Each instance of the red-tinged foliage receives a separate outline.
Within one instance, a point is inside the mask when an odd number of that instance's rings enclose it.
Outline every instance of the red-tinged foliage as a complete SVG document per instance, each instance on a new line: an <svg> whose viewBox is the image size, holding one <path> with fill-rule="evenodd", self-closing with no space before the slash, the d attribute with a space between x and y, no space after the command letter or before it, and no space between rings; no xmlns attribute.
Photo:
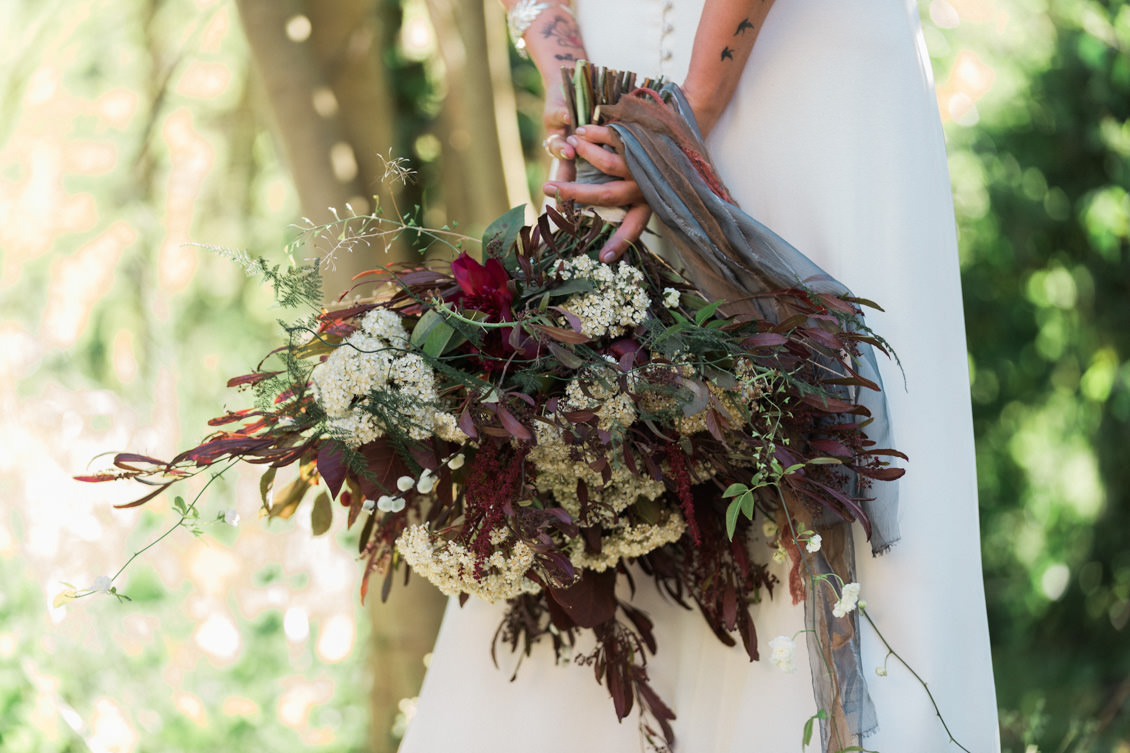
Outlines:
<svg viewBox="0 0 1130 753"><path fill-rule="evenodd" d="M257 372L259 371L233 378L228 380L227 385L230 388L254 385L278 375L282 371Z"/></svg>
<svg viewBox="0 0 1130 753"><path fill-rule="evenodd" d="M597 638L595 651L584 659L609 691L618 717L638 707L671 742L673 713L647 683L646 660L658 647L649 616L615 595L622 577L633 592L641 571L677 604L697 610L722 644L741 645L752 660L759 656L751 604L773 589L775 581L750 552L762 517L781 514L780 492L805 511L857 521L871 535L860 500L870 483L898 477L904 472L885 463L898 452L872 448L863 431L869 413L854 401L859 388L875 387L850 366L866 337L848 330L843 320L856 312L854 303L797 290L771 292L794 313L777 322L704 310L693 289L656 258L633 250L627 261L643 271L653 304L648 322L611 336L590 337L567 302L588 283L564 280L563 261L602 245L608 231L593 218L553 211L532 227L511 230L521 241L508 249L495 241L484 264L463 255L450 264L380 270L358 277L381 285L372 299L323 313L311 342L290 346L287 380L270 408L232 410L209 422L222 430L168 462L130 453L115 457L115 471L78 477L89 482L129 478L158 487L130 505L144 504L178 478L232 459L266 466L261 488L266 506L278 467L296 466L299 477L276 486L272 516L291 516L316 485L346 508L348 526L359 525L363 601L377 575L386 599L403 561L396 549L397 537L411 524L426 523L432 536L470 550L477 564L467 575L469 591L486 576L489 557L519 541L535 554L526 578L542 590L513 598L497 641L524 652L537 640L551 641L560 653L585 629ZM433 367L438 405L469 439L463 444L409 434L397 406L412 396L386 387L353 399L380 424L383 436L351 451L330 434L307 372L295 373L293 362L316 364L358 329L362 317L376 308L394 312L414 337L406 349ZM571 546L598 556L621 525L660 524L684 520L687 530L678 540L638 557L638 569L622 563L598 573L575 564ZM528 457L535 444L535 421L557 433L578 473L564 500L539 485L539 466ZM758 475L778 485L758 489L753 519L740 515L730 538L722 490ZM659 482L660 495L608 512L610 486L624 472ZM623 426L605 414L609 393L631 401L639 418ZM260 367L228 383L236 388L262 384L285 373ZM658 292L672 285L681 293L677 310L662 308ZM592 402L574 405L565 388L571 382ZM431 492L418 493L424 468L436 478ZM769 460L791 472L773 479ZM403 493L396 482L405 475L414 483ZM426 316L427 330L413 330ZM758 383L747 382L750 365Z"/></svg>
<svg viewBox="0 0 1130 753"><path fill-rule="evenodd" d="M331 499L336 498L346 478L348 470L346 466L342 447L335 443L325 443L318 449L316 463L318 472L327 485Z"/></svg>

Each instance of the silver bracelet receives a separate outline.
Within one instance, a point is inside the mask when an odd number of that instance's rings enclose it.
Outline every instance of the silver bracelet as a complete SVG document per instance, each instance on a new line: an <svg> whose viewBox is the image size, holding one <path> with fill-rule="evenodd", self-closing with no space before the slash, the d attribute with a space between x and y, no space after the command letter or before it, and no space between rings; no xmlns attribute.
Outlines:
<svg viewBox="0 0 1130 753"><path fill-rule="evenodd" d="M526 32L540 14L551 7L549 3L536 0L519 0L508 10L507 19L510 37L513 44L521 57L528 58L524 36ZM560 8L571 15L571 10L568 5L561 5Z"/></svg>

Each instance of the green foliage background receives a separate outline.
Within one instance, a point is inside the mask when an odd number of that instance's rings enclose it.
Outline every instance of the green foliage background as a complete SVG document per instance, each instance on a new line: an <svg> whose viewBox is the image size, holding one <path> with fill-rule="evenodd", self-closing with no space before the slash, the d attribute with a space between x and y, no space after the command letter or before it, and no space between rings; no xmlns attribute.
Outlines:
<svg viewBox="0 0 1130 753"><path fill-rule="evenodd" d="M237 620L246 648L235 664L221 671L203 666L182 676L183 687L205 699L218 688L253 699L260 717L213 713L208 727L190 724L167 696L157 668L188 649L193 624L177 605L187 596L140 573L125 588L142 602L124 609L109 600L77 606L108 642L72 645L46 618L44 605L62 577L90 580L103 571L89 564L97 549L109 547L108 562L125 560L127 544L66 540L54 562L22 548L29 506L58 505L58 516L78 515L64 471L78 471L113 425L173 427L169 445L195 440L204 421L231 398L222 387L227 376L246 372L278 335L269 294L228 262L179 244L188 239L250 249L276 261L298 209L270 136L235 22L216 32L217 17L232 10L225 2L165 3L130 0L76 4L14 0L0 7L6 77L0 91L0 219L0 327L6 464L0 482L0 647L0 751L83 751L82 735L60 717L44 726L42 698L63 698L81 721L94 715L99 698L115 698L146 741L140 749L357 749L363 733L363 661L320 667L307 648L288 652L277 611ZM947 3L936 0L921 4L947 125L960 235L981 492L983 551L1004 751L1130 752L1130 499L1130 466L1123 457L1130 430L1130 4L1119 0L991 0ZM38 214L14 200L35 171L25 115L39 106L33 96L52 74L65 100L52 113L64 123L57 137L68 144L108 144L115 157L106 168L62 171ZM433 129L441 98L428 63L389 50L405 118L398 138L423 172L412 199L426 203L437 152ZM273 719L281 677L321 672L341 693L316 722L339 729L334 741L312 746ZM65 414L51 412L69 395L89 408L70 456L58 449L56 500L30 495L27 478L48 472L9 436L39 430L47 446L65 435ZM155 617L163 637L130 652L113 646L125 615L139 611ZM514 57L523 137L537 144L537 78ZM133 228L107 276L93 247L117 222ZM205 97L183 83L200 64L229 72L229 83ZM167 215L192 175L197 182L182 238L169 232ZM193 173L176 146L177 129L199 137L207 169ZM98 108L110 91L132 93L133 114L117 125ZM51 328L77 299L85 316L70 342ZM70 270L102 282L94 298L58 286ZM94 212L66 202L76 195L88 196ZM230 492L208 503L222 509L235 498ZM397 19L398 2L381 3Z"/></svg>
<svg viewBox="0 0 1130 753"><path fill-rule="evenodd" d="M1130 5L1123 2L1051 2L997 4L1008 13L1003 24L966 25L930 36L941 71L954 64L960 49L975 49L996 74L990 90L977 104L979 119L968 127L951 123L948 131L961 241L982 511L983 553L1004 744L1008 750L1126 750L1130 744L1130 659L1127 625L1130 621L1129 472L1123 453L1130 430L1130 333L1128 315L1130 197Z"/></svg>

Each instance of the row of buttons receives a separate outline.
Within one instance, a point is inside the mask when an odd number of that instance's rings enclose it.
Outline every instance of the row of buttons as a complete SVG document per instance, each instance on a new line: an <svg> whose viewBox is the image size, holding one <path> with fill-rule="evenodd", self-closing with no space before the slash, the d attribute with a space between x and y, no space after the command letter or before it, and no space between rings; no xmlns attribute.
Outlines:
<svg viewBox="0 0 1130 753"><path fill-rule="evenodd" d="M670 21L669 17L674 7L674 0L667 0L664 4L662 18L662 28L660 58L660 73L665 76L668 75L664 65L673 58L674 54L668 45L669 37L675 30L674 26Z"/></svg>

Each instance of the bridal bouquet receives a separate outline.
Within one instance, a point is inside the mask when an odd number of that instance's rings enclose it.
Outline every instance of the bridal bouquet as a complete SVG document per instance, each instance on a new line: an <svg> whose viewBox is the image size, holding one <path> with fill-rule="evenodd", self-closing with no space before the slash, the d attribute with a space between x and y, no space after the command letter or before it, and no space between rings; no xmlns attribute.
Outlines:
<svg viewBox="0 0 1130 753"><path fill-rule="evenodd" d="M800 600L822 536L836 538L822 572L840 578L836 599L820 593L809 613L828 647L827 665L850 666L851 629L828 624L853 607L842 530L856 522L871 536L870 484L903 475L887 461L901 453L875 445L865 392L879 392L871 350L885 350L863 321L863 304L763 226L739 212L711 172L697 135L661 104L647 105L629 97L635 78L581 65L569 78L576 122L596 122L611 112L651 206L669 227L682 264L676 267L638 245L613 264L596 259L613 226L574 207L550 208L529 226L520 207L497 219L484 236L481 255L371 270L352 291L364 295L288 330L289 338L253 371L228 383L254 393L255 405L212 419L215 434L168 461L127 453L116 455L113 469L82 480L134 479L156 488L128 506L143 504L176 482L215 466L240 461L260 465L263 513L285 519L311 498L315 534L328 530L335 502L359 530L363 600L376 576L384 598L400 572L413 571L452 596L508 603L495 641L523 653L545 638L563 660L579 645L593 647L577 659L593 668L622 720L638 703L649 739L671 742L673 713L649 685L646 658L657 649L651 621L631 600L638 579L651 579L674 603L697 610L720 641L760 655L751 607L775 589L765 560L792 561L789 593ZM287 302L318 298L316 272L304 268L285 272L255 262ZM381 220L355 217L341 221L341 232ZM653 155L673 166L648 172Z"/></svg>
<svg viewBox="0 0 1130 753"><path fill-rule="evenodd" d="M726 316L663 260L640 247L611 265L595 259L611 227L591 215L548 209L533 226L523 226L521 207L500 218L485 234L482 263L469 256L367 273L366 298L318 316L314 327L297 329L256 371L228 383L255 392L257 405L213 419L214 435L168 462L129 453L116 456L115 469L84 480L135 479L157 487L131 505L143 504L173 483L211 466L236 459L262 466L263 513L288 518L307 497L325 522L334 499L360 531L360 551L365 564L362 599L376 575L387 593L397 571L407 567L451 595L509 602L497 639L518 651L547 636L561 656L571 650L580 631L592 630L596 647L587 658L622 719L638 701L669 737L672 713L648 685L645 656L656 649L650 621L616 583L645 575L680 605L695 605L719 639L759 656L751 607L775 585L752 544L766 527L780 530L764 553L800 559L796 547L816 543L803 522L825 514L869 524L847 481L849 470L866 480L898 476L864 434L865 409L841 399L845 383L863 384L850 365L862 343L880 344L855 326L859 302L797 287L767 293L795 313L778 323L748 315ZM297 471L285 487L275 477L287 467Z"/></svg>

